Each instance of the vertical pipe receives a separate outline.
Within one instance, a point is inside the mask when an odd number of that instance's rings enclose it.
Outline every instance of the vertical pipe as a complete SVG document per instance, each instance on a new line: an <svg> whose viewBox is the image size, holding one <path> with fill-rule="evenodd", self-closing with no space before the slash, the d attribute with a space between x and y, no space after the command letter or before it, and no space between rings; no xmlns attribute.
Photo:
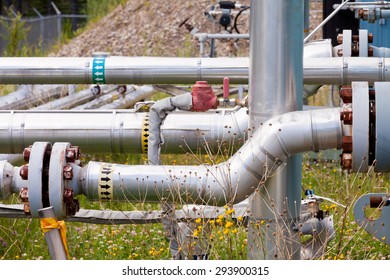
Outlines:
<svg viewBox="0 0 390 280"><path fill-rule="evenodd" d="M304 0L304 37L305 37L309 34L310 24L310 0Z"/></svg>
<svg viewBox="0 0 390 280"><path fill-rule="evenodd" d="M61 238L60 231L57 229L53 229L49 231L44 233L46 242L47 243L50 255L53 260L67 260L67 256L65 248ZM43 208L38 210L38 214L41 219L44 218L55 218L55 216L52 205L51 207Z"/></svg>
<svg viewBox="0 0 390 280"><path fill-rule="evenodd" d="M302 109L303 75L303 22L304 2L300 0L265 0L261 1L251 0L250 31L250 64L249 83L250 87L249 100L249 119L252 130L257 128L269 118L287 112ZM294 223L300 216L301 184L301 157L297 155L290 158L285 166L280 168L275 175L267 179L265 185L259 183L259 190L252 198L251 208L252 216L249 226L248 239L248 259L299 259L300 253L299 237L293 229Z"/></svg>

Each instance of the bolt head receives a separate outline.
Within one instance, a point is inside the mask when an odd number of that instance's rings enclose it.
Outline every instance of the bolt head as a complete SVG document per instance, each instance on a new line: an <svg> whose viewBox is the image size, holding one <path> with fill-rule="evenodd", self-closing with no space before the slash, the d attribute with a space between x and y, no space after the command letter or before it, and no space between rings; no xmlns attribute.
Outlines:
<svg viewBox="0 0 390 280"><path fill-rule="evenodd" d="M66 149L66 161L69 162L73 162L80 158L80 151L78 146L71 146L70 148Z"/></svg>
<svg viewBox="0 0 390 280"><path fill-rule="evenodd" d="M73 178L73 170L72 166L68 165L66 165L65 167L64 165L63 172L63 178L66 180L72 180Z"/></svg>
<svg viewBox="0 0 390 280"><path fill-rule="evenodd" d="M21 180L28 180L28 164L26 164L22 166L21 165L19 173L21 178L23 179Z"/></svg>
<svg viewBox="0 0 390 280"><path fill-rule="evenodd" d="M23 157L25 162L29 162L31 151L31 146L27 147L23 150Z"/></svg>
<svg viewBox="0 0 390 280"><path fill-rule="evenodd" d="M341 163L342 169L344 169L348 170L352 169L352 155L349 153L343 153L341 156Z"/></svg>

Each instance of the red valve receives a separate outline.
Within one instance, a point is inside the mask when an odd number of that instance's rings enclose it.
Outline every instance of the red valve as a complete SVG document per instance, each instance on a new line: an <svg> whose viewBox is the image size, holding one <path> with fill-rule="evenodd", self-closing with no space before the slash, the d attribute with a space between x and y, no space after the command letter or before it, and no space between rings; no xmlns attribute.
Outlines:
<svg viewBox="0 0 390 280"><path fill-rule="evenodd" d="M193 86L192 91L192 106L191 111L195 111L200 112L206 111L210 109L216 109L217 107L217 97L215 96L211 87L207 82L208 81L197 81L195 85Z"/></svg>

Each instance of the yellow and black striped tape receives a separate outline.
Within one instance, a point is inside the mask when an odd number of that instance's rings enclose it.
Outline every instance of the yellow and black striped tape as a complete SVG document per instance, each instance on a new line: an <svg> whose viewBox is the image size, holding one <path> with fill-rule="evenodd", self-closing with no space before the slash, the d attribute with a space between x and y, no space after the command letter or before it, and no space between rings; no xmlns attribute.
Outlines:
<svg viewBox="0 0 390 280"><path fill-rule="evenodd" d="M142 153L147 153L148 149L148 145L149 129L149 114L146 114L142 122L141 141L141 149Z"/></svg>

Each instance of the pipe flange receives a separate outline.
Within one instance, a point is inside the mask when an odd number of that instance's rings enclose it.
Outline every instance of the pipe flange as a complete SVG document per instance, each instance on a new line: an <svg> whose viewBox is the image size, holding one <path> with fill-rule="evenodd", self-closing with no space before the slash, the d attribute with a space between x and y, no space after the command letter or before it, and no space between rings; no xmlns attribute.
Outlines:
<svg viewBox="0 0 390 280"><path fill-rule="evenodd" d="M71 144L67 142L63 143L59 142L53 145L49 169L49 196L50 204L53 208L55 215L58 219L62 219L66 217L66 205L64 201L64 195L67 182L67 178L70 178L69 170L67 168L67 151L69 151L71 147Z"/></svg>
<svg viewBox="0 0 390 280"><path fill-rule="evenodd" d="M376 114L375 121L375 137L376 141L375 146L375 157L376 161L375 166L375 172L390 172L390 145L389 147L390 139L389 123L390 115L389 105L390 103L390 88L389 90L390 82L376 82L374 86L375 88L375 110Z"/></svg>
<svg viewBox="0 0 390 280"><path fill-rule="evenodd" d="M31 152L28 170L28 197L30 206L30 210L32 217L39 218L38 210L49 206L49 202L47 193L48 191L48 175L47 171L49 166L51 146L50 142L36 142L32 145Z"/></svg>
<svg viewBox="0 0 390 280"><path fill-rule="evenodd" d="M367 82L352 82L352 101L353 99L352 108L353 113L352 128L352 170L355 172L360 172L364 173L368 171L369 163L369 127L370 127L369 120L370 105L369 104L369 88Z"/></svg>
<svg viewBox="0 0 390 280"><path fill-rule="evenodd" d="M361 196L356 202L353 211L353 213L356 223L371 235L375 237L379 240L390 246L390 224L388 223L390 216L390 206L382 204L378 210L380 217L375 219L371 217L367 217L365 211L368 206L369 208L373 198L379 197L388 198L388 194L372 193Z"/></svg>
<svg viewBox="0 0 390 280"><path fill-rule="evenodd" d="M3 200L7 198L11 195L12 191L12 184L13 170L13 166L5 160L1 161L0 162L0 200Z"/></svg>

